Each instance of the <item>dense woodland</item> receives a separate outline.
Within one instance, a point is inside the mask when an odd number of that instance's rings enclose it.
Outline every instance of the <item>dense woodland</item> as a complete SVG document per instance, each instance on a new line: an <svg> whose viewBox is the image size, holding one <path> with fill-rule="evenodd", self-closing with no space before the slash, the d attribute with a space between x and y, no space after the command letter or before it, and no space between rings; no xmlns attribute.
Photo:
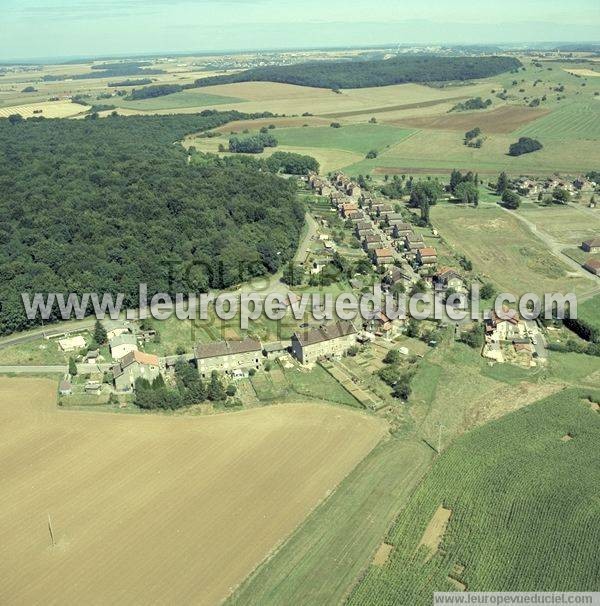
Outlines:
<svg viewBox="0 0 600 606"><path fill-rule="evenodd" d="M473 57L409 56L403 56L385 60L357 61L352 62L336 61L324 61L285 66L273 66L261 67L234 74L203 78L196 81L197 86L203 86L250 81L268 81L335 89L372 87L411 82L459 81L493 76L508 71L520 69L521 64L516 58L501 56Z"/></svg>
<svg viewBox="0 0 600 606"><path fill-rule="evenodd" d="M148 292L193 292L229 286L251 276L274 272L295 253L305 213L296 195L296 183L257 168L258 162L246 157L221 159L195 154L195 161L188 163L186 151L177 142L187 134L216 127L231 120L258 117L235 112L205 111L198 115L110 117L105 119L69 120L32 119L14 122L0 118L0 281L2 285L0 335L32 326L25 316L21 298L21 292L124 292L129 305L137 305L138 283L148 283Z"/></svg>

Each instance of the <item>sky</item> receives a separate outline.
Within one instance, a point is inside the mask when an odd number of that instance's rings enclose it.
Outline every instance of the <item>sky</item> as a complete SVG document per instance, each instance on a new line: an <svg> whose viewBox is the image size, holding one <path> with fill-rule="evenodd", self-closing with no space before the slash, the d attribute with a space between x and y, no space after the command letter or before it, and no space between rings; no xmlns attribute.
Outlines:
<svg viewBox="0 0 600 606"><path fill-rule="evenodd" d="M135 53L201 52L249 49L300 48L386 44L503 43L600 41L600 0L369 0L0 0L0 62L15 59L113 55Z"/></svg>

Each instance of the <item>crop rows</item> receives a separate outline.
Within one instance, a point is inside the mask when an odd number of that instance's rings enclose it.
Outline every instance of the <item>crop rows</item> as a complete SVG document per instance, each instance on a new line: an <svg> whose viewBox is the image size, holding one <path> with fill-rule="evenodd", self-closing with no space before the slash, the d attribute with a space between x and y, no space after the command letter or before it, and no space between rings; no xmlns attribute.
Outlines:
<svg viewBox="0 0 600 606"><path fill-rule="evenodd" d="M385 540L395 546L384 567L371 566L350 597L351 605L392 604L430 605L433 591L450 591L458 589L452 577L473 591L497 590L512 591L539 590L600 590L600 553L597 548L600 540L600 457L597 446L600 435L600 415L584 402L580 391L572 390L554 396L510 415L462 438L444 454L415 494ZM417 548L424 531L439 505L453 512L436 554L430 554L425 547Z"/></svg>
<svg viewBox="0 0 600 606"><path fill-rule="evenodd" d="M586 139L600 139L600 102L594 102L586 104L578 103L560 108L517 131L521 135L539 137L543 144L544 138L553 139L567 139L571 138Z"/></svg>

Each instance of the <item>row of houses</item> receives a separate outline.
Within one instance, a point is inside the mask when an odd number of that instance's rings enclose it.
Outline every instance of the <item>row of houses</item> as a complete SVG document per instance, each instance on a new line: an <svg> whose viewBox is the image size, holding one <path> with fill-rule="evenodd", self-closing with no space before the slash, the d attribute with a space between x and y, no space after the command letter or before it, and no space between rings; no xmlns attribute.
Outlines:
<svg viewBox="0 0 600 606"><path fill-rule="evenodd" d="M597 188L599 184L592 180L580 176L573 180L563 179L552 177L544 179L535 179L527 177L521 177L512 183L519 194L526 196L534 197L540 194L551 193L556 189L563 189L571 193L580 192L592 192Z"/></svg>
<svg viewBox="0 0 600 606"><path fill-rule="evenodd" d="M260 340L251 337L235 341L223 341L199 344L195 347L193 358L199 373L203 379L209 378L214 371L234 377L241 377L253 369L258 370L266 359L276 358L288 352L303 365L312 365L320 359L343 355L355 342L358 334L353 324L347 321L339 321L334 323L317 327L294 333L290 341L280 341L263 345ZM152 382L157 378L164 368L157 356L134 350L124 355L112 369L115 390L122 392L132 392L137 379L142 378Z"/></svg>

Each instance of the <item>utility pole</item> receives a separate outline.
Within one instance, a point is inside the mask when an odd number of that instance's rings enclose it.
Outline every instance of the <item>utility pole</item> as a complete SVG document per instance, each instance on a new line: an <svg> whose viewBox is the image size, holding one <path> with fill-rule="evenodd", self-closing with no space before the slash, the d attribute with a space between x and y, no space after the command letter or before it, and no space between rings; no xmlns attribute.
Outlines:
<svg viewBox="0 0 600 606"><path fill-rule="evenodd" d="M48 514L48 529L50 534L51 542L52 547L54 548L56 543L55 542L54 530L53 529L51 517L49 513Z"/></svg>

